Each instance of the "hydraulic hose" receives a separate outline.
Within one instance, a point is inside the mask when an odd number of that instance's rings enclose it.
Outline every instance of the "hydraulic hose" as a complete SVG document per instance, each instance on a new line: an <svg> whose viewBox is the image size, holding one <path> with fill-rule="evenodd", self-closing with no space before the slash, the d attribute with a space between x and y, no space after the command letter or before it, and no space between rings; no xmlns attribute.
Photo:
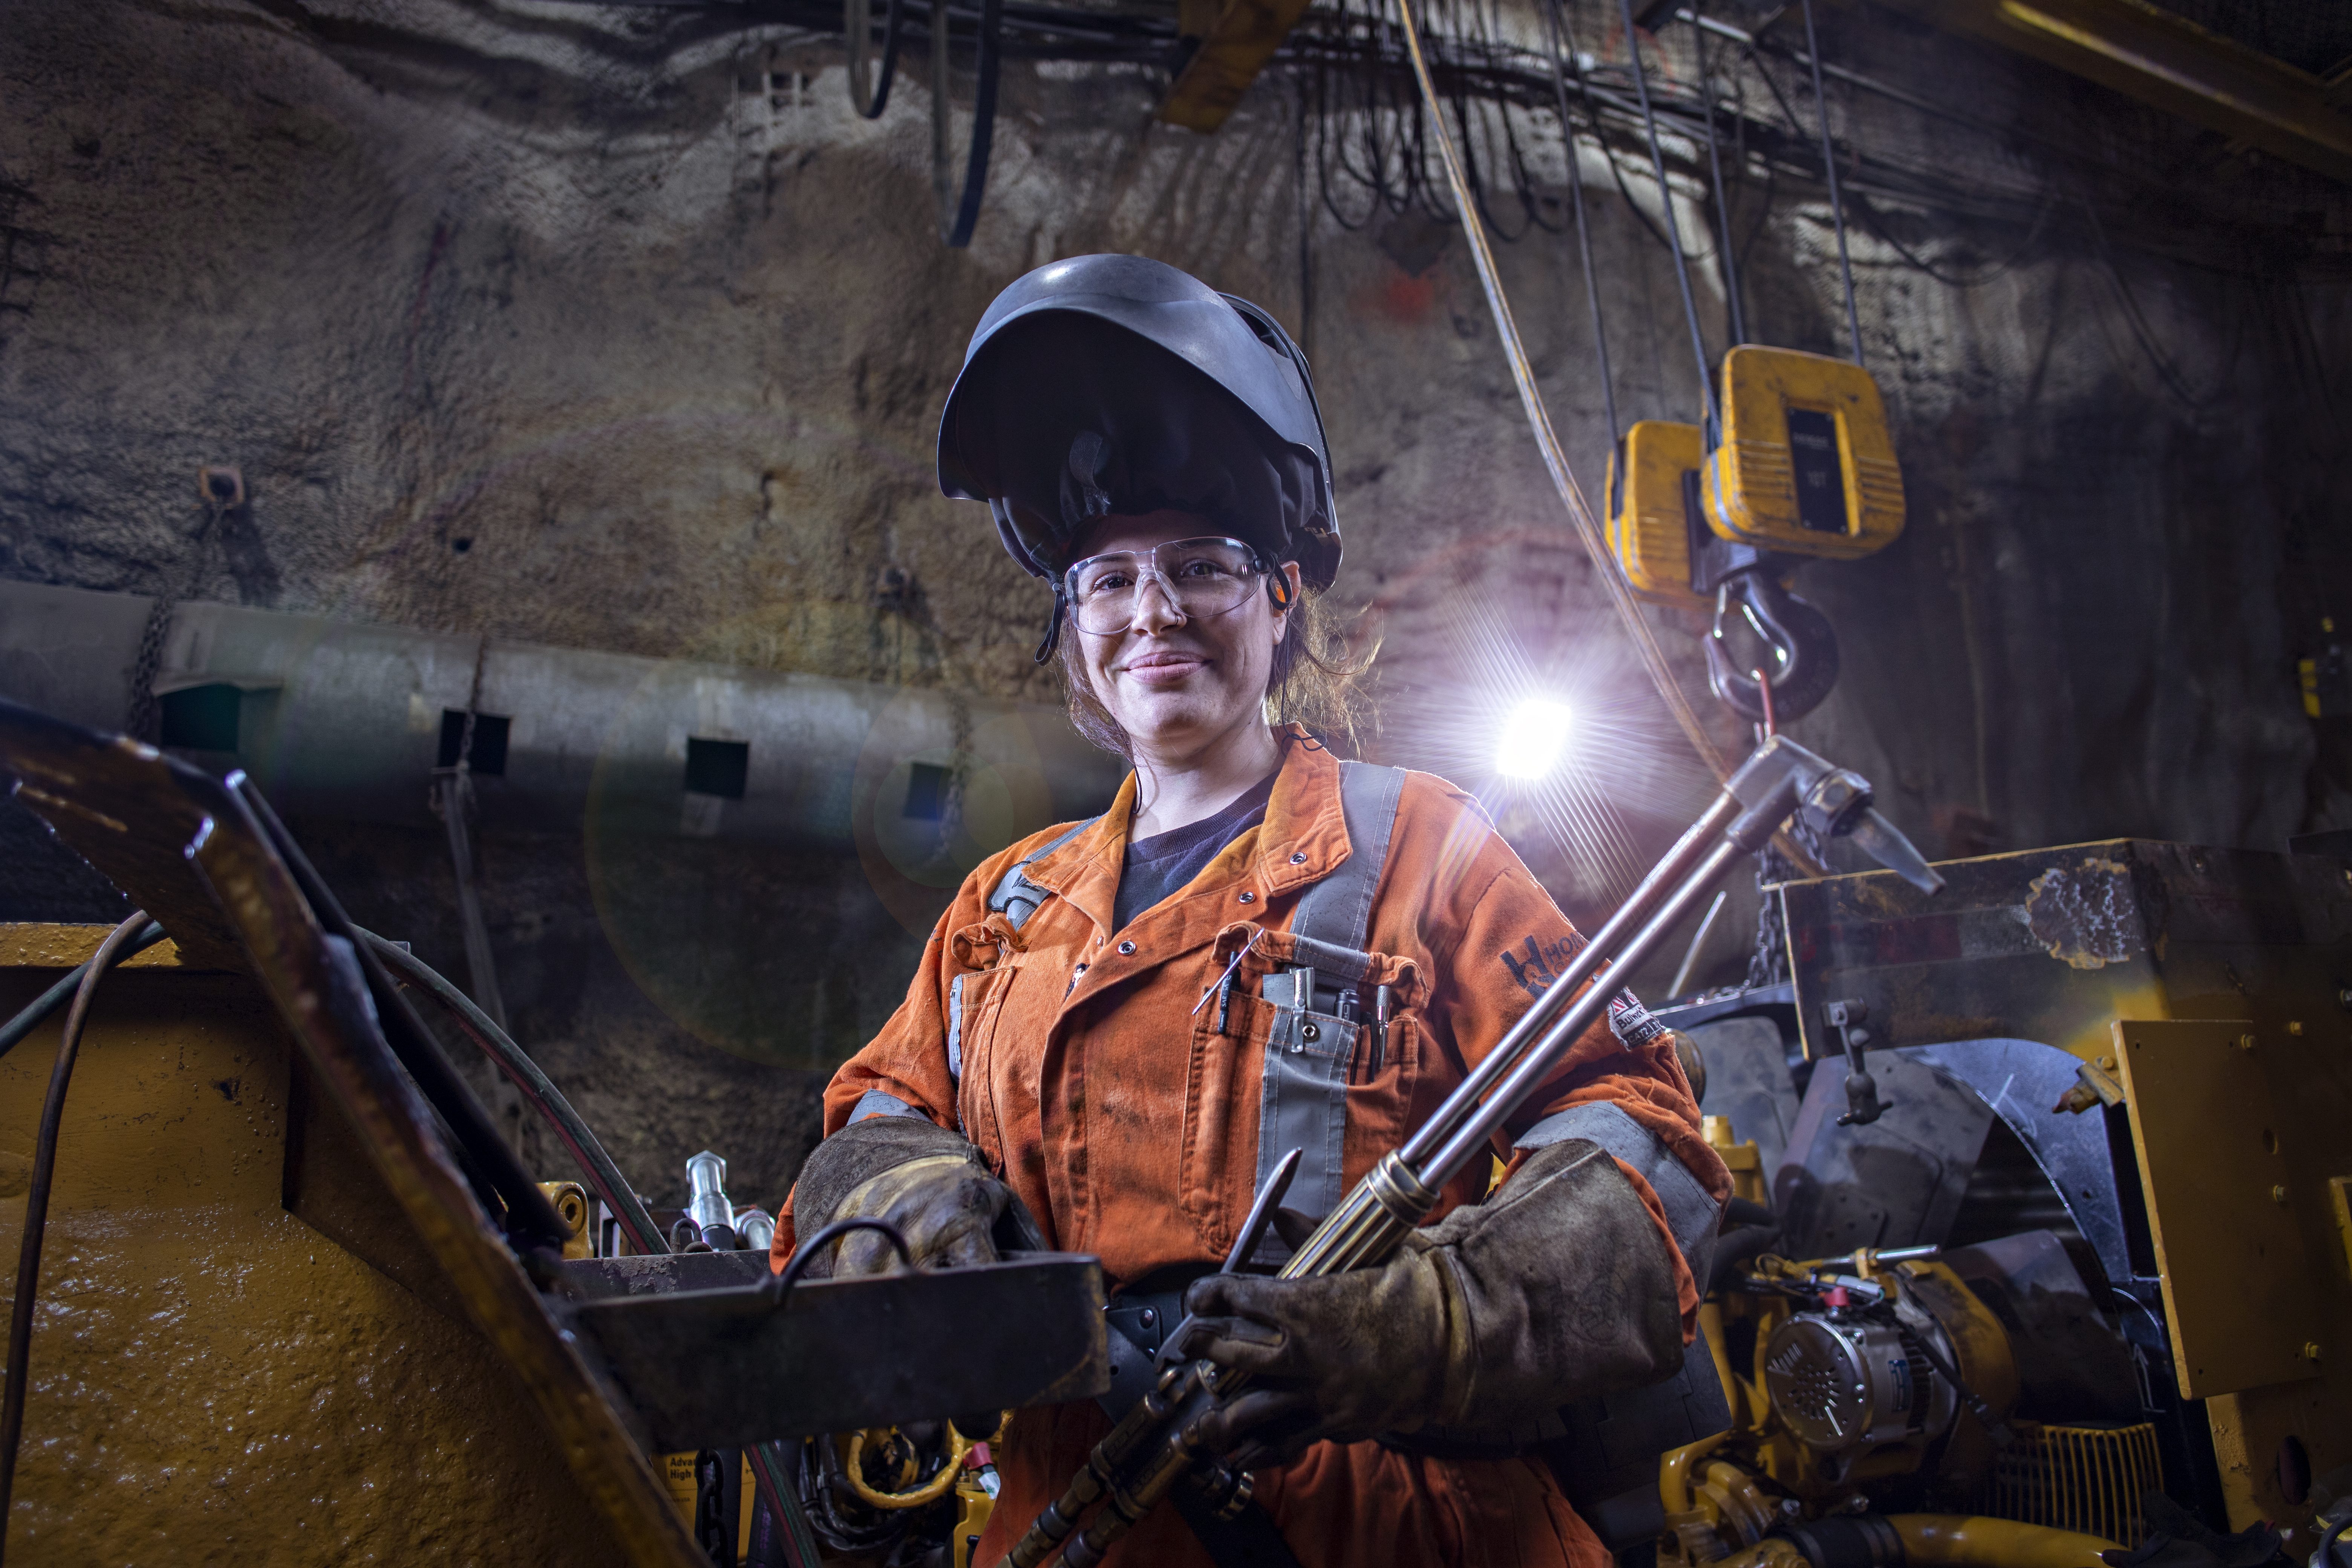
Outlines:
<svg viewBox="0 0 2352 1568"><path fill-rule="evenodd" d="M361 926L352 927L394 973L442 1004L466 1037L481 1049L555 1131L597 1194L611 1209L633 1248L647 1256L660 1256L671 1249L640 1198L576 1110L526 1051L465 994L415 954ZM783 1445L756 1444L748 1448L753 1480L782 1531L794 1568L819 1568L816 1542L792 1489L783 1485Z"/></svg>
<svg viewBox="0 0 2352 1568"><path fill-rule="evenodd" d="M5 1560L5 1531L23 1426L35 1300L57 1150L65 1098L99 980L105 972L127 954L134 938L155 927L142 910L125 920L104 939L95 955L81 967L42 1111L32 1162L7 1345L5 1395L0 1395L0 1560Z"/></svg>
<svg viewBox="0 0 2352 1568"><path fill-rule="evenodd" d="M89 961L74 968L0 1028L0 1058L4 1056L75 993L89 967ZM159 924L151 922L144 931L138 932L121 952L116 962L121 963L163 940L166 934Z"/></svg>
<svg viewBox="0 0 2352 1568"><path fill-rule="evenodd" d="M2119 1543L2085 1534L2005 1520L1957 1515L1898 1513L1885 1516L1901 1538L1906 1562L1910 1564L1948 1564L1959 1568L2104 1568L2103 1552L2117 1550Z"/></svg>
<svg viewBox="0 0 2352 1568"><path fill-rule="evenodd" d="M593 1188L612 1211L634 1250L642 1255L663 1255L670 1250L646 1209L591 1130L557 1087L508 1034L460 990L402 946L355 925L354 930L399 979L428 994L450 1014L459 1028L483 1051L556 1132Z"/></svg>
<svg viewBox="0 0 2352 1568"><path fill-rule="evenodd" d="M642 1255L664 1255L670 1250L640 1199L621 1174L595 1135L555 1085L510 1037L449 981L396 943L354 925L353 930L399 979L427 993L451 1015L462 1032L474 1041L555 1131L593 1187L610 1207L634 1249ZM794 1495L783 1483L782 1445L771 1442L748 1447L756 1487L782 1532L795 1568L819 1568L819 1551Z"/></svg>

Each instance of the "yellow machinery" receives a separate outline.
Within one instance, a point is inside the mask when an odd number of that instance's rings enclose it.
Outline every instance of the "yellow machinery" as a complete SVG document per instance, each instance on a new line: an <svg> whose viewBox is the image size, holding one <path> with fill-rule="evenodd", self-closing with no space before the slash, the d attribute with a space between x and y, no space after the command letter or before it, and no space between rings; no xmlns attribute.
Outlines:
<svg viewBox="0 0 2352 1568"><path fill-rule="evenodd" d="M447 984L350 921L249 784L209 778L131 742L89 733L0 701L0 769L17 780L16 795L152 915L163 939L91 927L0 925L0 1011L16 1042L0 1053L0 1248L38 1240L26 1366L6 1542L11 1564L161 1562L294 1565L358 1562L706 1564L680 1510L707 1457L723 1483L743 1453L793 1542L784 1561L815 1568L780 1440L925 1417L927 1405L990 1410L1093 1396L1109 1384L1098 1265L1047 1253L976 1268L799 1283L749 1252L669 1253L583 1123L518 1051L499 1064L557 1124L602 1202L632 1216L634 1257L594 1258L583 1184L531 1181L411 1007L409 988ZM26 1010L82 964L92 968L68 1010ZM102 940L152 943L111 971L94 960ZM43 1223L26 1234L27 1192L47 1193Z"/></svg>
<svg viewBox="0 0 2352 1568"><path fill-rule="evenodd" d="M1608 543L1634 594L1653 603L1713 616L1706 645L1711 685L1723 700L1753 721L1795 718L1822 701L1836 679L1840 658L1829 622L1787 589L1793 570L1806 558L1853 561L1885 547L1900 534L1905 518L1902 483L1882 401L1872 377L1857 364L1791 350L1742 344L1728 353L1720 369L1722 435L1711 448L1700 426L1650 420L1633 425L1612 455L1606 489ZM1736 608L1766 645L1756 656L1733 655L1725 640Z"/></svg>
<svg viewBox="0 0 2352 1568"><path fill-rule="evenodd" d="M1651 602L1704 613L1712 608L1713 597L1694 587L1693 547L1685 479L1701 469L1705 460L1703 434L1698 426L1661 421L1640 421L1631 426L1611 458L1607 481L1607 538L1612 550L1636 595Z"/></svg>
<svg viewBox="0 0 2352 1568"><path fill-rule="evenodd" d="M307 1115L296 1050L269 1000L232 960L206 961L167 941L133 959L100 989L66 1107L9 1543L12 1564L201 1562L290 1565L368 1561L691 1564L691 1549L652 1472L614 1424L608 1442L551 1419L534 1382L547 1363L514 1356L477 1324L349 1135L329 1119ZM0 1061L0 1249L16 1254L32 1139L57 1043L54 1024ZM11 1014L96 950L102 927L0 926L0 1013ZM290 1127L350 1184L338 1194L405 1283L289 1212Z"/></svg>
<svg viewBox="0 0 2352 1568"><path fill-rule="evenodd" d="M1943 863L1944 890L1928 899L1883 873L1791 882L1780 889L1793 977L1789 985L1661 1015L1694 1036L1718 1096L1729 1062L1779 1061L1792 1026L1811 1079L1791 1121L1756 1111L1788 1144L1773 1163L1719 1117L1706 1128L1747 1203L1769 1205L1776 1232L1729 1236L1699 1323L1734 1412L1729 1432L1670 1455L1662 1469L1666 1558L1691 1563L1798 1564L1806 1531L1838 1531L1862 1562L1897 1541L1905 1561L2088 1564L2085 1540L2135 1544L2144 1500L2159 1489L2216 1531L2275 1526L2295 1562L2311 1553L2318 1482L2352 1461L2352 1157L2343 1133L2352 1107L2352 860L2121 840ZM2036 1205L2030 1233L1988 1220Z"/></svg>
<svg viewBox="0 0 2352 1568"><path fill-rule="evenodd" d="M1700 1337L1726 1387L1734 1419L1730 1430L1669 1454L1662 1466L1663 1562L1803 1568L1816 1557L1890 1563L1959 1563L2002 1568L2098 1568L2098 1551L2133 1540L2140 1497L2162 1483L2148 1427L2051 1428L2012 1418L2021 1382L2008 1331L1991 1304L1951 1267L1932 1256L1886 1256L1866 1247L1850 1256L1797 1264L1768 1254L1700 1308ZM1764 1175L1755 1142L1734 1143L1726 1119L1707 1117L1706 1133L1732 1169L1737 1196L1761 1203ZM2050 1461L2072 1442L2098 1449L2080 1476L2055 1474ZM1998 1496L2007 1518L1958 1511ZM1873 1511L1887 1497L1942 1511Z"/></svg>
<svg viewBox="0 0 2352 1568"><path fill-rule="evenodd" d="M1707 521L1723 538L1768 551L1838 560L1859 559L1886 546L1901 533L1905 514L1903 486L1881 395L1869 372L1850 362L1787 349L1744 344L1728 352L1720 374L1723 435L1706 462Z"/></svg>

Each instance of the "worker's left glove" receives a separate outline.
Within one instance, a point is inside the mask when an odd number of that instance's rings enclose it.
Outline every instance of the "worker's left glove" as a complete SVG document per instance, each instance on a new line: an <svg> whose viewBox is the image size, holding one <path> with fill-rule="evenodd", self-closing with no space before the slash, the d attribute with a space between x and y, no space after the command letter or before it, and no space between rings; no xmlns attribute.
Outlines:
<svg viewBox="0 0 2352 1568"><path fill-rule="evenodd" d="M1002 1247L1041 1247L1034 1219L1010 1189L992 1173L977 1149L966 1140L923 1119L878 1115L853 1124L822 1142L805 1163L795 1187L794 1230L804 1238L836 1220L856 1217L885 1221L904 1236L918 1268L950 1268L996 1262ZM896 1251L885 1237L869 1229L844 1236L826 1254L812 1258L807 1278L842 1277L884 1271L895 1266Z"/></svg>
<svg viewBox="0 0 2352 1568"><path fill-rule="evenodd" d="M1203 1436L1241 1468L1289 1459L1315 1441L1351 1442L1431 1426L1486 1431L1523 1427L1580 1399L1653 1383L1678 1366L1683 1346L1672 1246L1613 1160L1590 1142L1571 1140L1537 1150L1496 1194L1412 1236L1397 1257L1377 1268L1295 1281L1221 1274L1195 1282L1185 1298L1192 1320L1164 1354L1197 1355L1251 1376L1250 1386L1209 1418Z"/></svg>

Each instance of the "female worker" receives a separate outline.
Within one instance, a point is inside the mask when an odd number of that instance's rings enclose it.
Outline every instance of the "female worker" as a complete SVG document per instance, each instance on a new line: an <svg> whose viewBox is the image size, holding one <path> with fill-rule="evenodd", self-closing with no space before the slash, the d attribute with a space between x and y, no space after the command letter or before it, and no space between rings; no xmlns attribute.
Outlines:
<svg viewBox="0 0 2352 1568"><path fill-rule="evenodd" d="M1055 591L1040 661L1058 651L1074 721L1134 768L1104 816L1037 834L980 866L936 927L904 1005L828 1089L824 1140L805 1163L775 1247L854 1215L888 1219L931 1266L988 1261L1011 1244L1098 1254L1113 1300L1115 1412L1149 1384L1149 1355L1187 1310L1198 1320L1186 1349L1255 1377L1223 1415L1224 1450L1254 1476L1254 1501L1223 1521L1181 1489L1112 1551L1114 1564L1606 1564L1607 1553L1541 1455L1564 1406L1665 1377L1679 1367L1727 1176L1707 1145L1670 1037L1625 994L1511 1125L1510 1174L1489 1194L1486 1171L1458 1182L1411 1244L1385 1267L1321 1279L1271 1279L1287 1245L1269 1234L1243 1273L1216 1275L1262 1179L1291 1148L1304 1152L1284 1203L1293 1240L1417 1125L1531 1004L1581 939L1467 796L1435 777L1339 760L1298 718L1329 718L1334 682L1316 609L1340 561L1328 453L1303 357L1269 315L1157 261L1105 255L1055 263L1013 283L983 315L943 416L938 465L948 495L989 501L1003 546ZM996 1457L1003 1488L977 1561L992 1563L1066 1482L1114 1417L1093 1403L1021 1412ZM887 1244L863 1231L839 1243L835 1273L890 1268Z"/></svg>

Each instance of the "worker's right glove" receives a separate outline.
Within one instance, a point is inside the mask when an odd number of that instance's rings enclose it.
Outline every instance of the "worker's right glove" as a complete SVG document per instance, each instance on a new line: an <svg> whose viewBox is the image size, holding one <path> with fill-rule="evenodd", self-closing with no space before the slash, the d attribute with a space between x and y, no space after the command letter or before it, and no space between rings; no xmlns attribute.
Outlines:
<svg viewBox="0 0 2352 1568"><path fill-rule="evenodd" d="M962 1137L919 1118L872 1115L824 1140L807 1159L795 1185L794 1231L804 1239L835 1221L855 1217L885 1221L902 1233L919 1268L936 1268L995 1263L1003 1248L1041 1249L1043 1243L1024 1204L988 1169L978 1150ZM897 1266L896 1250L879 1232L853 1231L810 1261L805 1277L817 1279L883 1272Z"/></svg>

